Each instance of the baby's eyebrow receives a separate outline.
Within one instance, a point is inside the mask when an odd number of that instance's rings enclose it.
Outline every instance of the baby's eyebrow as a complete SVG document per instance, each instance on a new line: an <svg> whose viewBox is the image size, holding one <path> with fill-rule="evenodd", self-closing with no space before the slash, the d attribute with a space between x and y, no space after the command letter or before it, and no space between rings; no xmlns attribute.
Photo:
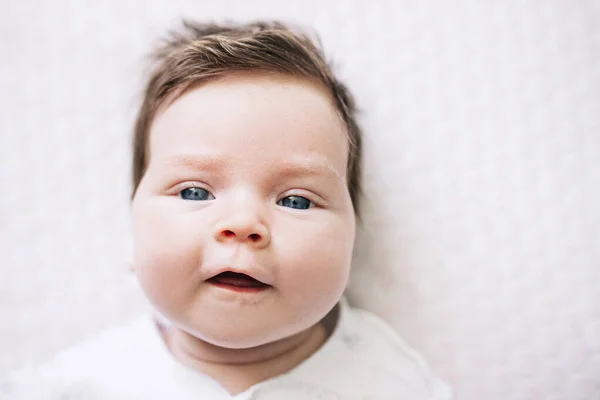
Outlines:
<svg viewBox="0 0 600 400"><path fill-rule="evenodd" d="M345 176L340 175L330 164L330 163L320 157L297 157L299 158L294 158L281 164L278 169L278 174L284 176L294 176L311 175L315 176L320 175L327 175L327 176L345 181Z"/></svg>
<svg viewBox="0 0 600 400"><path fill-rule="evenodd" d="M299 156L290 158L283 161L275 161L277 166L275 174L279 176L287 177L308 176L306 175L315 176L324 175L330 178L346 181L345 174L341 176L325 157L310 155L312 156ZM217 154L212 153L208 154L184 154L168 156L161 159L156 167L167 167L184 168L193 170L216 171L223 171L227 169L228 165L232 161L228 158ZM260 163L267 163L271 161L262 159L256 161Z"/></svg>
<svg viewBox="0 0 600 400"><path fill-rule="evenodd" d="M165 157L159 161L162 166L173 167L182 167L195 170L213 170L222 169L226 164L224 158L213 154L205 154L199 155L184 154L180 155L177 155Z"/></svg>

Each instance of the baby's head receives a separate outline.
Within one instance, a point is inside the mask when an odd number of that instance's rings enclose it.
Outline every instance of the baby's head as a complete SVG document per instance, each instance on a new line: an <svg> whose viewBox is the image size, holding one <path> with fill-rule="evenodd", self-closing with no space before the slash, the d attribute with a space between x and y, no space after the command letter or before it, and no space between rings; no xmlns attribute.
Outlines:
<svg viewBox="0 0 600 400"><path fill-rule="evenodd" d="M230 348L254 347L299 333L318 323L338 302L347 284L355 235L355 215L358 211L361 139L353 101L346 87L335 78L319 49L304 35L296 33L279 23L258 23L242 25L201 25L187 22L183 30L172 35L155 54L156 64L147 85L135 128L133 167L134 190L132 206L134 242L134 269L144 292L155 308L178 328L213 345Z"/></svg>

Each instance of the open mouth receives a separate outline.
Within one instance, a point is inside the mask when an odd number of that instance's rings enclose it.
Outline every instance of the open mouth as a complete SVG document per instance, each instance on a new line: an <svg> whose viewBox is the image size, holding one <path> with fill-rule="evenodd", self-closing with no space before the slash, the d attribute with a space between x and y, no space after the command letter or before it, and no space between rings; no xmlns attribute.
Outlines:
<svg viewBox="0 0 600 400"><path fill-rule="evenodd" d="M224 289L241 292L258 292L266 289L271 286L242 273L238 273L230 271L225 271L207 280L207 282Z"/></svg>

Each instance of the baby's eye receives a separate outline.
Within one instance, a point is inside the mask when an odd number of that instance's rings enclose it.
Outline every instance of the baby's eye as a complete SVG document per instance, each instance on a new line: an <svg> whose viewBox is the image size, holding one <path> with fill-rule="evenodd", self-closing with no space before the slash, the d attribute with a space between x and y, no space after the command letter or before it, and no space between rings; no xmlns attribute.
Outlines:
<svg viewBox="0 0 600 400"><path fill-rule="evenodd" d="M185 200L200 201L209 200L213 200L214 196L209 192L202 188L196 187L184 188L179 194L181 198Z"/></svg>
<svg viewBox="0 0 600 400"><path fill-rule="evenodd" d="M292 195L283 198L277 202L278 205L295 209L299 209L304 210L310 208L315 205L309 200L301 196Z"/></svg>

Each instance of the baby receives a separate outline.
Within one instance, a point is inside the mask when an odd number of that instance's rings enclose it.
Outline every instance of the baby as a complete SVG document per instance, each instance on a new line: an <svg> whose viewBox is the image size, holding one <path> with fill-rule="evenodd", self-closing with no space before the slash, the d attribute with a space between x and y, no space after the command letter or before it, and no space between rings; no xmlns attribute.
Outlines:
<svg viewBox="0 0 600 400"><path fill-rule="evenodd" d="M132 210L134 242L134 272L154 311L126 326L114 328L68 350L43 367L26 369L8 376L0 387L1 398L96 399L450 399L449 388L433 376L420 356L408 347L387 324L372 314L350 307L342 296L348 283L360 194L361 134L352 97L328 66L320 49L305 35L279 23L209 25L185 22L183 29L172 34L154 54L155 66L147 84L134 133Z"/></svg>

